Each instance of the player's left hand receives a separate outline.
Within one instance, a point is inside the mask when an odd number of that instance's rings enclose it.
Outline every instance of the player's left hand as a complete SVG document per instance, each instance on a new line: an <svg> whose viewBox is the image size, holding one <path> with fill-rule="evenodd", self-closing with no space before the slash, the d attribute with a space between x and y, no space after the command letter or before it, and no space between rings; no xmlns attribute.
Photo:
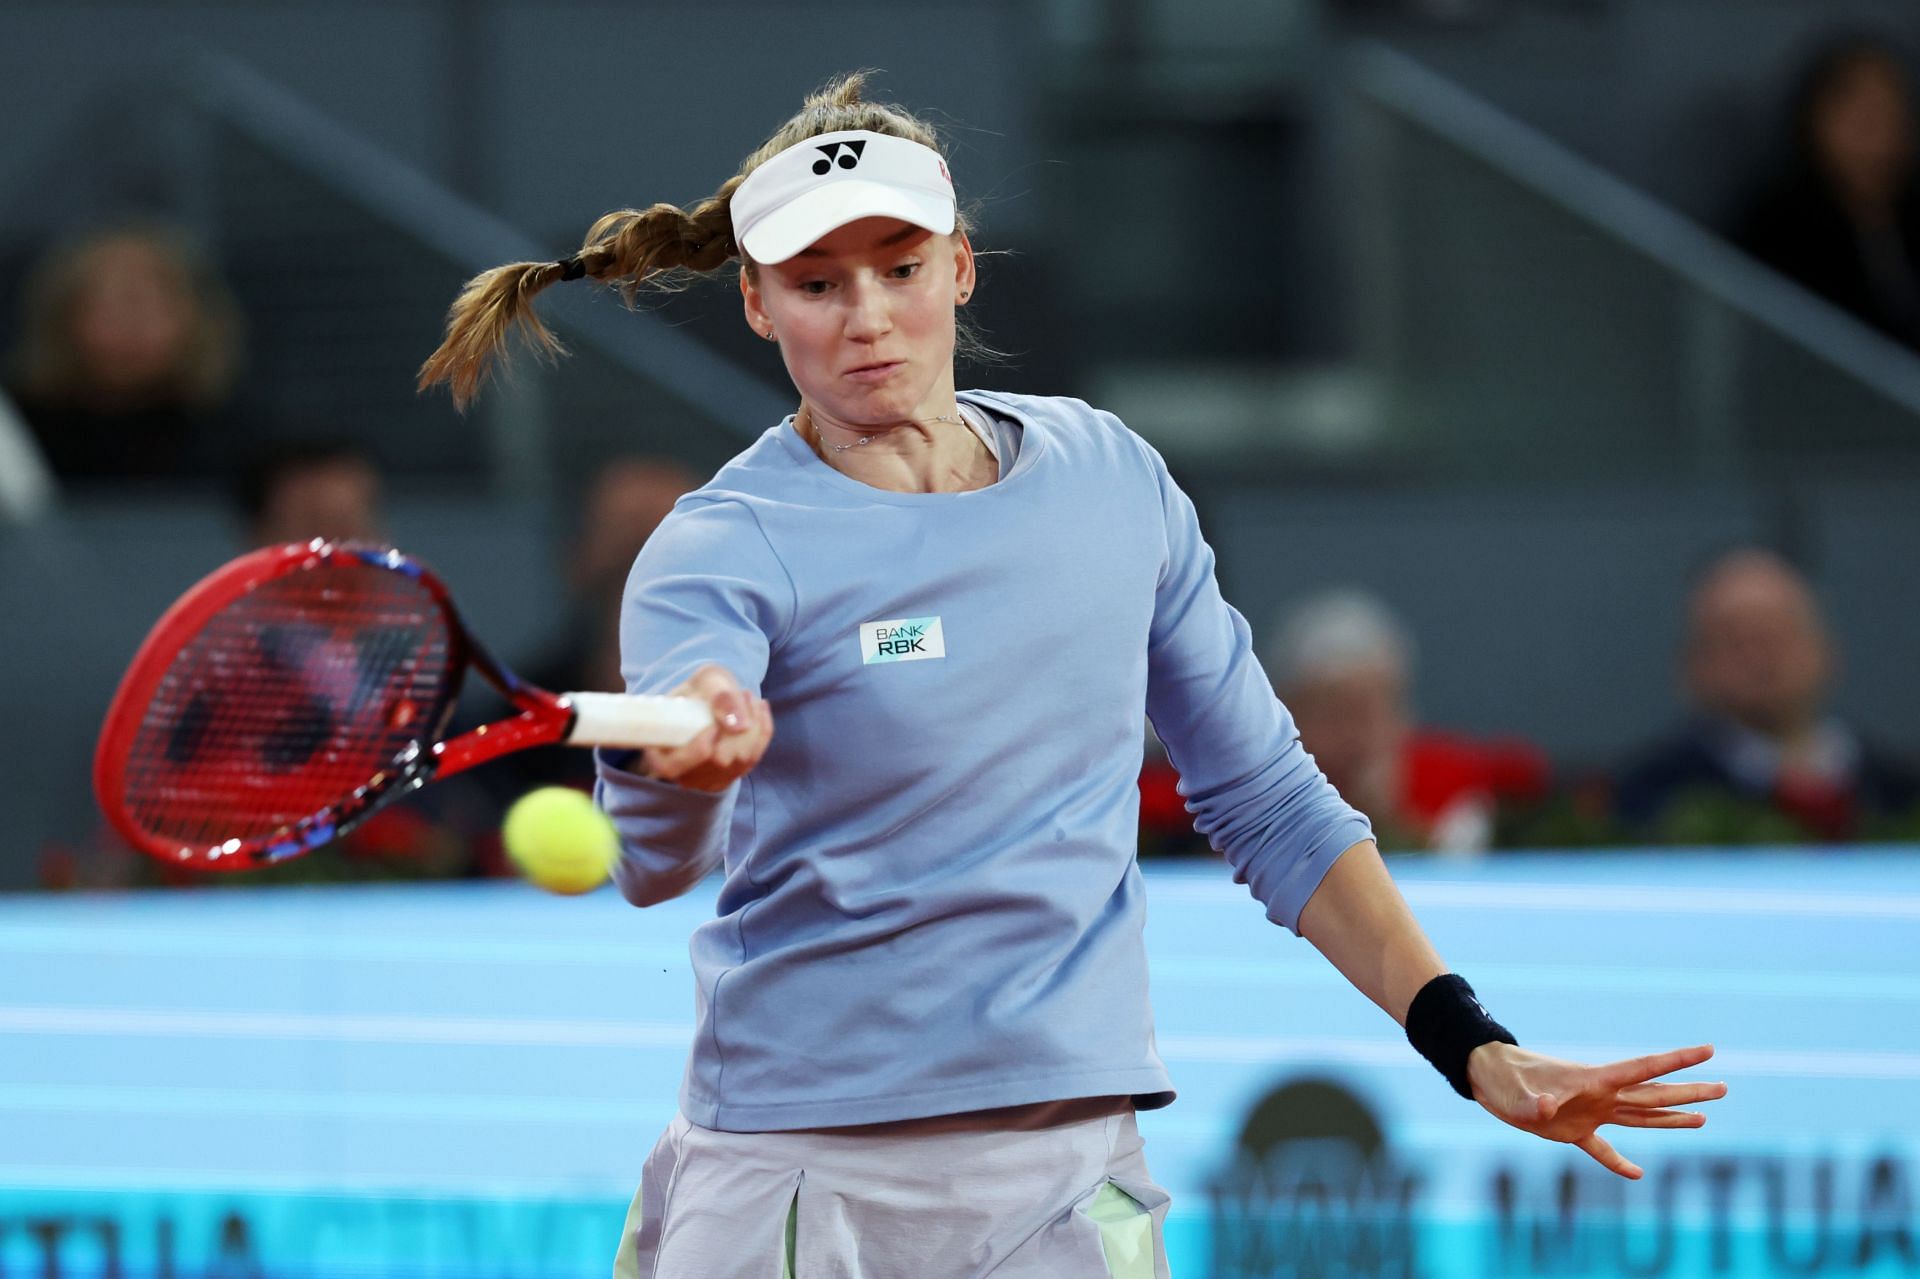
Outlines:
<svg viewBox="0 0 1920 1279"><path fill-rule="evenodd" d="M1596 1066L1552 1058L1496 1041L1476 1048L1468 1059L1468 1076L1476 1101L1504 1122L1544 1138L1577 1146L1611 1171L1630 1179L1639 1179L1643 1170L1620 1154L1595 1131L1602 1124L1647 1128L1698 1128L1706 1122L1704 1114L1672 1108L1725 1097L1725 1083L1653 1083L1662 1076L1703 1063L1713 1056L1712 1046L1684 1048Z"/></svg>

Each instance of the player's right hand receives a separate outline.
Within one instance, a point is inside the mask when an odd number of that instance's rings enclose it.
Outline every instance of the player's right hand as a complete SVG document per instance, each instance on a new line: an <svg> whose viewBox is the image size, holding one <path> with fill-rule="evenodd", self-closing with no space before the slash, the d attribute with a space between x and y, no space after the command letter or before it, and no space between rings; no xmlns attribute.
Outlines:
<svg viewBox="0 0 1920 1279"><path fill-rule="evenodd" d="M654 777L705 792L720 792L751 770L764 754L773 734L773 720L768 702L745 691L731 673L719 665L709 664L696 671L688 680L671 693L704 701L712 713L714 724L683 746L647 748L643 753L646 773Z"/></svg>

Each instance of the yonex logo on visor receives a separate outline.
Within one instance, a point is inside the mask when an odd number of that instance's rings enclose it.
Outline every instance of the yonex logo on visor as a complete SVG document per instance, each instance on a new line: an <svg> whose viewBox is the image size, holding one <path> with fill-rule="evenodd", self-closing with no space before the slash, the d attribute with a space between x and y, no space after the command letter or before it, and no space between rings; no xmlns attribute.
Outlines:
<svg viewBox="0 0 1920 1279"><path fill-rule="evenodd" d="M866 145L865 140L856 140L849 142L838 142L815 148L824 154L825 158L814 162L812 172L818 175L825 175L830 172L837 156L837 163L841 169L852 169L856 167Z"/></svg>
<svg viewBox="0 0 1920 1279"><path fill-rule="evenodd" d="M750 260L771 265L787 260L836 228L867 217L892 217L942 235L952 232L956 222L952 182L942 158L932 148L904 138L860 129L817 135L780 152L756 168L735 190L729 205L736 241Z"/></svg>

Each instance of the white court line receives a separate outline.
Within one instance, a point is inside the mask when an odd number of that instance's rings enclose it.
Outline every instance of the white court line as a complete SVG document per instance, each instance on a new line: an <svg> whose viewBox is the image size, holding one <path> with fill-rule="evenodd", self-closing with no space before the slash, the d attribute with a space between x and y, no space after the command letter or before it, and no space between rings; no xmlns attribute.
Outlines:
<svg viewBox="0 0 1920 1279"><path fill-rule="evenodd" d="M0 1164L0 1193L15 1189L36 1193L48 1190L151 1193L158 1192L244 1196L267 1194L364 1199L411 1198L430 1193L447 1197L517 1201L529 1198L597 1198L604 1195L631 1196L634 1183L623 1177L556 1176L551 1178L516 1178L494 1173L458 1174L439 1172L401 1181L382 1181L374 1177L320 1176L309 1170L287 1171L272 1168L202 1169L79 1166L54 1169L40 1165ZM672 1116L668 1112L659 1120L663 1127Z"/></svg>
<svg viewBox="0 0 1920 1279"><path fill-rule="evenodd" d="M1502 911L1571 911L1599 916L1627 914L1735 915L1801 918L1920 920L1920 894L1808 892L1779 889L1733 889L1707 884L1629 886L1585 884L1500 884L1413 880L1400 883L1403 894L1414 907ZM1150 880L1147 893L1149 912L1156 903L1203 904L1252 901L1245 888L1226 880Z"/></svg>
<svg viewBox="0 0 1920 1279"><path fill-rule="evenodd" d="M515 1179L493 1174L463 1176L438 1172L398 1182L380 1180L390 1174L317 1176L309 1171L289 1172L255 1169L196 1170L86 1167L61 1169L0 1164L0 1202L11 1191L24 1191L38 1198L48 1191L162 1193L247 1198L274 1196L329 1199L372 1204L394 1199L414 1201L424 1198L521 1204L531 1201L608 1200L616 1211L634 1191L634 1180L619 1176L583 1177L576 1175ZM1177 1201L1168 1214L1170 1220L1201 1219L1209 1212L1204 1182L1188 1186L1162 1175L1157 1180Z"/></svg>
<svg viewBox="0 0 1920 1279"><path fill-rule="evenodd" d="M91 956L230 957L253 959L450 963L577 964L588 960L635 970L650 965L684 973L689 965L684 945L619 941L488 938L397 938L390 934L333 932L331 922L315 932L230 934L204 927L115 920L109 927L80 921L60 925L20 924L0 918L0 954L82 954ZM1569 912L1602 916L1732 916L1795 919L1920 921L1920 893L1820 892L1779 889L1735 889L1709 884L1623 886L1616 884L1539 884L1409 880L1400 887L1415 908L1529 913ZM1249 893L1223 874L1219 877L1155 877L1148 883L1148 905L1195 905L1258 909Z"/></svg>
<svg viewBox="0 0 1920 1279"><path fill-rule="evenodd" d="M1894 893L1819 893L1768 889L1738 890L1712 886L1653 886L1628 888L1593 885L1504 885L1436 882L1406 885L1406 895L1414 904L1439 907L1509 910L1567 910L1598 914L1750 915L1768 917L1920 920L1920 896Z"/></svg>
<svg viewBox="0 0 1920 1279"><path fill-rule="evenodd" d="M1622 965L1584 965L1475 963L1472 970L1476 981L1505 995L1520 991L1543 992L1559 998L1587 994L1667 998L1691 996L1712 999L1734 997L1813 1000L1830 1005L1837 1001L1872 1002L1920 1000L1920 972L1839 971L1637 967ZM1281 953L1257 960L1181 955L1155 957L1150 965L1155 993L1180 984L1334 992L1349 989L1344 977L1316 956Z"/></svg>
<svg viewBox="0 0 1920 1279"><path fill-rule="evenodd" d="M335 1042L416 1043L559 1047L683 1047L690 1042L695 1029L689 1024L519 1018L479 1018L341 1014L276 1013L29 1006L0 1006L0 1033L305 1040Z"/></svg>
<svg viewBox="0 0 1920 1279"><path fill-rule="evenodd" d="M635 970L648 965L686 970L689 962L686 944L663 945L640 942L600 942L579 938L519 940L508 938L419 937L324 931L214 931L202 926L160 925L96 926L10 925L0 922L0 953L82 955L92 958L116 958L130 955L170 958L236 958L249 960L406 963L575 966L597 962Z"/></svg>
<svg viewBox="0 0 1920 1279"><path fill-rule="evenodd" d="M1176 1035L1158 1037L1159 1050L1166 1060L1255 1064L1304 1059L1384 1068L1431 1069L1401 1041L1299 1036L1232 1036ZM1683 1073L1682 1078L1731 1079L1742 1076L1814 1077L1895 1080L1920 1079L1920 1053L1808 1050L1734 1049L1719 1052L1707 1063ZM1540 1049L1570 1059L1598 1063L1638 1056L1648 1052L1647 1046L1553 1044Z"/></svg>
<svg viewBox="0 0 1920 1279"><path fill-rule="evenodd" d="M344 1042L515 1045L550 1047L686 1047L694 1032L691 1025L524 1018L476 1018L15 1006L0 1006L0 1031L27 1034L270 1039ZM1302 1058L1383 1067L1426 1069L1426 1063L1398 1040L1289 1036L1175 1034L1158 1037L1158 1048L1165 1059L1225 1063L1274 1063ZM1713 1077L1745 1075L1879 1079L1920 1079L1920 1053L1829 1050L1735 1049L1699 1069ZM1638 1055L1647 1047L1555 1046L1550 1051L1579 1060L1602 1062Z"/></svg>
<svg viewBox="0 0 1920 1279"><path fill-rule="evenodd" d="M458 1094L437 1090L438 1080L420 1080L420 1091L382 1093L231 1085L213 1088L165 1084L9 1084L0 1094L0 1110L40 1115L56 1111L83 1115L94 1124L108 1124L108 1116L183 1117L231 1123L247 1119L371 1121L420 1125L460 1125L526 1123L545 1125L579 1124L591 1128L613 1125L664 1126L672 1116L657 1105L612 1098Z"/></svg>

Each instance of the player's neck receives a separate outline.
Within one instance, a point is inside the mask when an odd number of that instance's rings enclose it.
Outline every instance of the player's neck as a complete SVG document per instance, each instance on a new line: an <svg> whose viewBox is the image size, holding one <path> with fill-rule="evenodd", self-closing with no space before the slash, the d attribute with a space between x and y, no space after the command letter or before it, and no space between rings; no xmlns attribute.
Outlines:
<svg viewBox="0 0 1920 1279"><path fill-rule="evenodd" d="M859 481L887 491L914 493L962 492L985 487L998 479L996 458L962 417L951 392L922 404L913 417L890 424L846 424L804 402L796 416L795 428L826 464Z"/></svg>

